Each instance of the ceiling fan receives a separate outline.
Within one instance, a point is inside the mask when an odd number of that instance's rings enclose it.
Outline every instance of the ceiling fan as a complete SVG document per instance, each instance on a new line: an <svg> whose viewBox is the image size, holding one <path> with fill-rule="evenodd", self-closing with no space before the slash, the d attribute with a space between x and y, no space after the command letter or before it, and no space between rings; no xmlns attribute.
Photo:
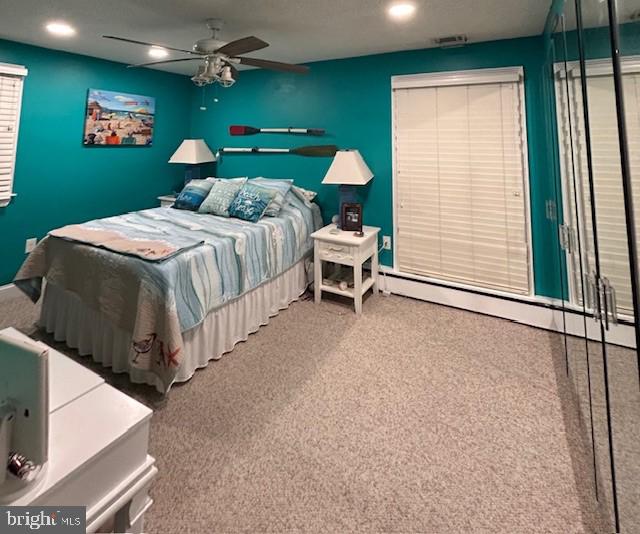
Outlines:
<svg viewBox="0 0 640 534"><path fill-rule="evenodd" d="M134 68L189 61L200 61L196 74L191 79L196 85L201 87L216 82L225 87L229 87L234 84L238 77L239 73L235 65L246 65L271 70L304 74L308 72L310 67L248 57L241 55L266 48L269 44L254 36L246 37L226 43L217 39L223 25L222 21L218 19L208 19L207 26L212 33L211 37L198 40L193 46L192 51L153 43L144 42L115 36L104 35L103 38L190 54L191 57L150 62L132 65L127 68Z"/></svg>

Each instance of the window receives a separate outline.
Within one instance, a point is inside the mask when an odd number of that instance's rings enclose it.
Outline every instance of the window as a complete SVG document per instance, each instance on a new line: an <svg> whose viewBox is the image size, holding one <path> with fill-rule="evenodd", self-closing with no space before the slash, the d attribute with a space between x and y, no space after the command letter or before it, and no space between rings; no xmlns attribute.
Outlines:
<svg viewBox="0 0 640 534"><path fill-rule="evenodd" d="M629 266L622 184L622 179L613 74L610 61L595 60L587 62L586 74L590 130L592 138L592 163L601 271L615 289L617 310L620 314L633 315L630 271ZM560 151L567 222L572 230L573 239L577 236L577 226L580 219L582 259L574 249L569 258L571 299L576 303L582 304L581 287L579 277L581 259L584 275L589 276L594 272L595 256L589 190L586 137L579 65L571 63L566 81L563 65L557 67L556 84ZM640 160L637 156L640 149L640 58L627 57L622 59L622 76L629 147L633 198L635 213L636 233L640 236ZM577 192L574 196L571 168L575 170ZM578 198L578 206L572 201Z"/></svg>
<svg viewBox="0 0 640 534"><path fill-rule="evenodd" d="M396 269L403 272L518 294L530 294L532 282L528 225L528 198L523 76L522 67L396 77L392 78L393 108L395 220L396 226Z"/></svg>
<svg viewBox="0 0 640 534"><path fill-rule="evenodd" d="M27 69L21 66L0 63L0 208L8 205L13 195L13 183L17 145L23 84L23 80L27 73Z"/></svg>

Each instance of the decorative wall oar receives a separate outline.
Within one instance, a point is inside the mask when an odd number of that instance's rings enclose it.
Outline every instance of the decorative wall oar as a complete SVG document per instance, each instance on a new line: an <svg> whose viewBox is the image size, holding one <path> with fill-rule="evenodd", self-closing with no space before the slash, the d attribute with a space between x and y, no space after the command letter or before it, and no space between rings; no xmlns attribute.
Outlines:
<svg viewBox="0 0 640 534"><path fill-rule="evenodd" d="M247 148L224 147L218 149L218 154L246 153L261 154L283 154L287 153L311 157L334 157L339 148L335 145L312 145L310 146L306 146L291 148L257 148L259 147Z"/></svg>
<svg viewBox="0 0 640 534"><path fill-rule="evenodd" d="M325 129L309 128L256 128L251 126L241 125L231 125L228 130L232 136L243 136L252 135L260 133L285 133L305 135L321 136L325 134Z"/></svg>

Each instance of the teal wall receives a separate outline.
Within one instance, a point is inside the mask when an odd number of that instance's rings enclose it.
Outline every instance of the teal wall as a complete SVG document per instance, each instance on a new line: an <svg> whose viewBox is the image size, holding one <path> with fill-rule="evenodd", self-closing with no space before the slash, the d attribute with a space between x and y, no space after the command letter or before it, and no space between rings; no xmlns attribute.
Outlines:
<svg viewBox="0 0 640 534"><path fill-rule="evenodd" d="M583 42L586 60L612 58L609 26L586 29L583 33ZM629 22L619 25L619 36L620 52L622 56L640 55L640 22ZM564 60L565 48L563 41L566 42L566 61L577 61L579 57L577 30L567 32L564 36L560 33L555 33L553 37L556 54L556 61Z"/></svg>
<svg viewBox="0 0 640 534"><path fill-rule="evenodd" d="M156 196L173 190L182 181L183 169L166 163L172 153L189 131L192 84L187 77L145 69L129 70L122 64L0 40L0 62L25 65L30 71L25 81L14 186L15 197L7 208L0 208L0 285L10 282L24 259L25 238L40 237L55 227L156 205ZM88 88L110 89L155 97L157 110L154 143L153 147L87 148L82 146L84 113Z"/></svg>
<svg viewBox="0 0 640 534"><path fill-rule="evenodd" d="M343 148L358 148L376 177L362 192L365 223L382 227L382 235L393 235L391 121L391 97L390 78L394 75L467 69L524 66L528 128L533 250L536 294L548 296L561 296L562 284L558 272L559 259L555 224L545 217L545 200L554 198L555 179L553 154L548 151L548 121L543 79L547 74L548 65L542 36L476 44L448 50L432 49L386 54L312 63L310 75L302 76L260 71L243 71L236 85L227 90L221 88L209 89L205 96L207 111L199 111L203 91L194 87L192 97L192 136L205 138L211 147L230 146L292 146L317 143L334 143ZM286 156L227 155L217 167L219 176L260 175L295 179L297 183L319 192L319 202L327 219L336 211L337 192L335 187L320 184L331 160ZM330 135L321 138L264 135L257 137L233 138L228 135L229 124L244 124L256 126L296 126L325 128ZM386 250L381 257L382 264L391 265L394 259ZM213 95L220 100L215 104Z"/></svg>
<svg viewBox="0 0 640 534"><path fill-rule="evenodd" d="M343 148L358 148L376 176L361 192L366 223L381 227L384 235L392 235L391 104L390 79L392 75L523 65L525 79L533 235L535 290L538 295L561 296L562 290L555 223L546 219L545 202L554 198L555 160L549 148L549 122L545 87L548 65L543 36L511 40L476 44L449 50L429 49L313 63L310 75L300 76L260 71L244 71L233 89L207 88L205 93L206 111L200 111L203 93L185 77L148 70L128 71L121 64L0 40L0 62L23 64L30 69L25 85L14 190L18 195L6 209L0 209L0 284L10 282L24 258L24 239L44 236L48 230L57 226L155 205L155 196L172 190L182 181L182 168L165 163L183 137L204 137L212 148L223 146L294 146L317 143L334 143ZM153 96L157 99L155 142L152 148L92 149L81 146L86 91L90 86ZM294 179L304 187L319 191L319 202L327 219L337 210L337 189L320 183L331 160L324 158L305 158L293 156L227 156L217 165L219 175L261 175ZM295 137L278 135L240 138L227 136L229 124L247 124L257 126L308 126L325 128L329 135L322 138ZM384 252L380 261L392 266L391 252Z"/></svg>

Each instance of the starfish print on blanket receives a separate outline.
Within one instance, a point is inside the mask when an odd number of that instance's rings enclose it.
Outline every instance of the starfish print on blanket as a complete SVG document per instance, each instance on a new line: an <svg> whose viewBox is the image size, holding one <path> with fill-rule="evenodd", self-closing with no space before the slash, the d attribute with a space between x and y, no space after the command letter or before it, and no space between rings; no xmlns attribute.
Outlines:
<svg viewBox="0 0 640 534"><path fill-rule="evenodd" d="M171 351L171 350L167 345L167 350L165 351L165 344L161 341L159 343L159 351L162 358L162 362L167 367L171 366L178 367L179 364L176 357L180 351L180 348L175 349L175 351Z"/></svg>

